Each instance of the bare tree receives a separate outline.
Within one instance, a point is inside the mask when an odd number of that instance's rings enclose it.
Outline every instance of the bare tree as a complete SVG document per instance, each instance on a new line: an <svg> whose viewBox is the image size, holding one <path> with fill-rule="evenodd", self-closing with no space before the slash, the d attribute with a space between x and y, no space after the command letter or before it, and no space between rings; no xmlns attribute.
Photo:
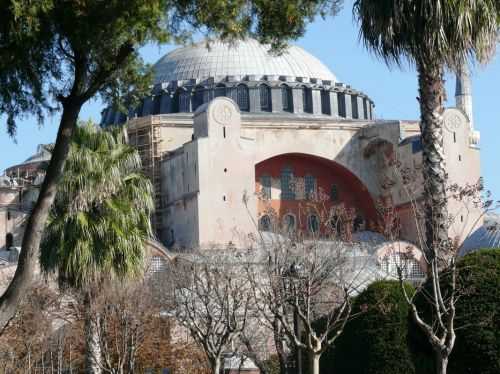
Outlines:
<svg viewBox="0 0 500 374"><path fill-rule="evenodd" d="M249 280L245 277L234 251L229 255L219 253L215 254L212 249L212 253L196 254L187 261L181 261L172 269L173 281L177 283L174 292L174 311L176 319L189 331L191 336L200 346L206 354L213 374L220 374L222 367L223 354L227 349L232 349L232 345L245 329L249 318L252 301L252 296Z"/></svg>
<svg viewBox="0 0 500 374"><path fill-rule="evenodd" d="M401 168L400 163L394 162L395 175L401 180L401 184L412 208L412 214L417 234L417 244L422 250L427 267L427 277L426 282L417 287L417 292L410 295L404 285L407 273L406 269L408 265L404 260L396 264L402 292L409 306L412 318L423 333L433 350L437 374L446 373L449 359L455 345L456 337L456 306L457 300L468 291L458 287L457 281L458 275L457 261L460 251L459 239L448 238L446 242L440 241L440 247L428 247L426 239L426 229L422 215L421 203L414 195L412 187L415 183L412 170ZM464 222L470 221L469 215L473 221L463 227L458 237L467 237L488 211L498 208L499 202L492 201L490 193L484 191L481 179L476 184L461 186L456 184L448 185L446 189L446 200L460 207L457 212L453 213L448 210L445 229L449 232L451 226L459 221ZM394 240L399 239L399 228L397 224L397 215L392 208L388 207L383 211L395 213L388 215L393 218L385 221L384 234ZM425 302L424 309L417 301L420 296ZM394 252L400 252L402 248L394 248ZM424 310L431 310L427 315Z"/></svg>
<svg viewBox="0 0 500 374"><path fill-rule="evenodd" d="M299 241L273 235L270 243L265 246L265 260L259 266L247 269L247 273L251 283L257 309L260 311L261 316L270 326L274 326L277 321L293 346L307 354L310 374L319 374L319 361L322 354L333 345L343 331L345 325L351 316L351 296L358 280L356 272L361 271L363 266L353 267L347 253L353 249L348 245L339 241L323 241L312 239Z"/></svg>

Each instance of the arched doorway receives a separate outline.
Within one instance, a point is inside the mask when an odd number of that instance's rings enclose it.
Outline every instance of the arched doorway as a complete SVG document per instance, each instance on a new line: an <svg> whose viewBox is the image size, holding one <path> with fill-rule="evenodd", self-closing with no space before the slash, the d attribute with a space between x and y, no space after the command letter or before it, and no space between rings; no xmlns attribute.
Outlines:
<svg viewBox="0 0 500 374"><path fill-rule="evenodd" d="M366 187L351 171L334 161L315 156L299 153L289 153L272 157L257 164L255 169L256 181L256 190L258 197L258 212L260 216L270 209L275 212L279 222L288 222L286 217L294 217L293 229L306 233L314 232L323 235L339 235L356 231L376 229L377 216L374 202ZM332 225L334 219L336 224Z"/></svg>

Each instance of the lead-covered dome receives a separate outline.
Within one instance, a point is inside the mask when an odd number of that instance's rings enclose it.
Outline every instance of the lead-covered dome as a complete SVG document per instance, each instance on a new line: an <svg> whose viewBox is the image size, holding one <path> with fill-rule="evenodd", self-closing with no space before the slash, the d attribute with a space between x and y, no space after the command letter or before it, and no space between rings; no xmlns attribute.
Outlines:
<svg viewBox="0 0 500 374"><path fill-rule="evenodd" d="M282 55L274 55L269 52L269 46L261 44L252 38L232 44L219 41L212 41L208 49L205 40L189 46L176 49L162 57L154 66L155 76L155 83L196 79L201 80L211 77L220 77L233 76L237 77L252 76L284 76L289 77L312 78L333 82L337 81L335 75L319 60L298 46L289 46Z"/></svg>

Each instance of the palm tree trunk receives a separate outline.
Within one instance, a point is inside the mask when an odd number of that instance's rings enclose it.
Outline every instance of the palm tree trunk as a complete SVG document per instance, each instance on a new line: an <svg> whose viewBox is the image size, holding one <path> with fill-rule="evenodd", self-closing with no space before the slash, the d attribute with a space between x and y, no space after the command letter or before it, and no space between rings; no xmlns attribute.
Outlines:
<svg viewBox="0 0 500 374"><path fill-rule="evenodd" d="M77 98L69 97L63 105L63 110L55 145L53 150L51 159L36 203L28 219L24 233L21 250L15 275L4 294L0 298L0 332L4 329L10 321L14 317L18 304L32 283L37 266L38 254L43 230L56 194L58 182L63 172L63 167L68 155L72 137L83 101Z"/></svg>
<svg viewBox="0 0 500 374"><path fill-rule="evenodd" d="M425 211L425 251L429 261L434 260L438 251L446 244L448 239L447 224L448 216L446 190L446 173L443 146L443 103L445 96L443 66L429 58L428 61L421 61L417 63L421 118L421 130L423 150L423 168Z"/></svg>
<svg viewBox="0 0 500 374"><path fill-rule="evenodd" d="M85 323L84 327L85 339L85 374L98 374L102 373L103 355L101 348L98 329L98 318L94 313L92 306L92 296L90 291L84 291L84 303Z"/></svg>

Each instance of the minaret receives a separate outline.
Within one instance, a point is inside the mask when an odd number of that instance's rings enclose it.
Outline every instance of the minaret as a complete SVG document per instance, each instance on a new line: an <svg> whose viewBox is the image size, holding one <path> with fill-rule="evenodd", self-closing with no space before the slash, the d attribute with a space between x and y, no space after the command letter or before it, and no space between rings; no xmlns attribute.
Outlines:
<svg viewBox="0 0 500 374"><path fill-rule="evenodd" d="M470 72L467 63L463 63L457 73L456 78L456 90L455 94L456 106L457 108L462 110L467 116L469 120L470 124L471 130L474 129L473 119L472 102L472 86L470 76Z"/></svg>

